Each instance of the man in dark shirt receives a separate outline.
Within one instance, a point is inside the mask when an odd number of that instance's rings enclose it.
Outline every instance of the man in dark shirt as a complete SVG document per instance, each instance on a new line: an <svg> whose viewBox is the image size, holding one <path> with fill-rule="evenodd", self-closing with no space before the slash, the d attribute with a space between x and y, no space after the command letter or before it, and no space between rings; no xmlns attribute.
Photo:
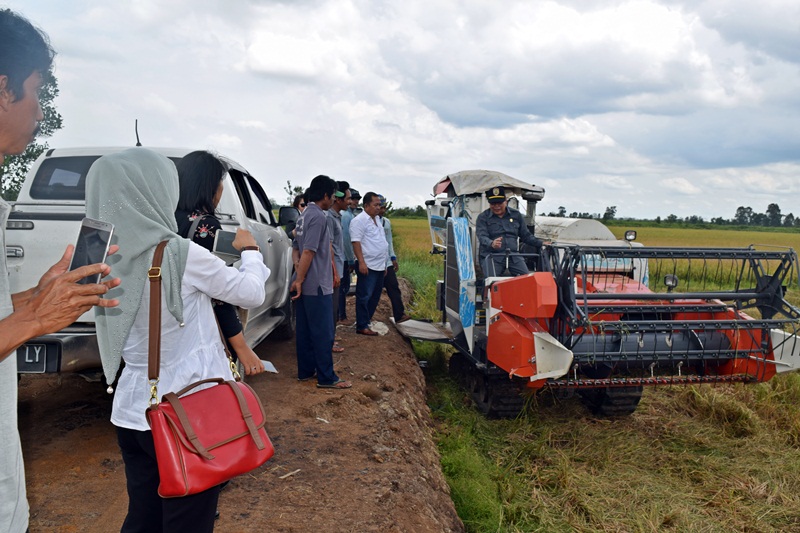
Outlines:
<svg viewBox="0 0 800 533"><path fill-rule="evenodd" d="M528 229L523 217L520 212L507 206L504 187L500 186L485 191L490 207L479 215L476 222L476 233L479 243L479 258L485 277L503 275L507 265L510 275L518 275L527 274L528 270L523 258L517 255L508 255L518 252L518 240L538 248L542 246L542 241L534 236Z"/></svg>
<svg viewBox="0 0 800 533"><path fill-rule="evenodd" d="M331 239L324 211L330 208L336 191L336 182L328 176L320 175L313 179L307 191L307 206L297 222L295 239L293 243L293 258L295 263L296 277L289 290L295 293L293 297L296 303L296 346L298 365L298 380L306 381L317 377L317 387L341 389L350 388L352 384L336 376L331 353L334 341L333 312L332 301L334 289Z"/></svg>

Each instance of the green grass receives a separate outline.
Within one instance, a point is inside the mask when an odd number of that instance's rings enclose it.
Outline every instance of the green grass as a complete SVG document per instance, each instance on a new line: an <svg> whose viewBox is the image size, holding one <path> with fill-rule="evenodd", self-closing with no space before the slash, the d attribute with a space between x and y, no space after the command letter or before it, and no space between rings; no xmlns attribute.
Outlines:
<svg viewBox="0 0 800 533"><path fill-rule="evenodd" d="M476 413L466 393L451 382L444 369L445 350L440 345L418 343L418 356L442 358L428 372L429 404L437 422L437 438L443 466L457 510L469 532L722 531L800 531L800 374L784 374L766 383L750 385L648 388L635 414L617 421L591 418L576 398L537 397L517 420L487 420ZM441 276L441 256L431 256L426 221L393 219L402 274L415 286L415 316L438 320L430 285ZM739 246L760 243L800 248L800 235L771 233L659 228L642 228L638 240L646 244L672 246ZM795 284L788 297L796 300L798 291ZM614 228L615 235L627 228Z"/></svg>

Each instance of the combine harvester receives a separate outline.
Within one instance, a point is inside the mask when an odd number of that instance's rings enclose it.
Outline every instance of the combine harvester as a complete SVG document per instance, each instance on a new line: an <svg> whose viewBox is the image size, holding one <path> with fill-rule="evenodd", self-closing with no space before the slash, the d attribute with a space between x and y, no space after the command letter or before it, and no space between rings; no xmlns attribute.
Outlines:
<svg viewBox="0 0 800 533"><path fill-rule="evenodd" d="M440 325L412 320L397 325L403 334L415 339L450 343L458 350L450 359L450 368L465 385L481 412L492 417L516 417L526 400L521 392L546 389L577 392L596 415L623 416L635 411L645 386L768 381L777 373L800 369L800 346L797 335L800 311L784 299L786 283L796 277L797 254L791 249L647 247L635 242L635 231L626 232L626 240L618 240L600 221L535 216L536 203L544 197L544 190L495 171L461 171L441 179L434 188L435 200L426 201L434 253L444 255L444 279L438 282L437 297L442 316ZM531 232L546 242L541 250L520 250L532 273L516 277L483 277L478 260L475 220L489 205L482 192L499 185L512 194L508 205L523 212Z"/></svg>

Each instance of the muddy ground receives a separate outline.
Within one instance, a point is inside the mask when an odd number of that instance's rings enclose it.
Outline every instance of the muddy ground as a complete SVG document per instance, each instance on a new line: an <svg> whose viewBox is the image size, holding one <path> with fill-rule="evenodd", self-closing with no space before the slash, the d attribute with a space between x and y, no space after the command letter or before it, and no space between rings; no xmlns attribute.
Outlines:
<svg viewBox="0 0 800 533"><path fill-rule="evenodd" d="M262 358L272 361L280 373L260 375L249 381L262 398L268 413L267 429L276 450L273 459L257 470L233 480L221 494L217 532L260 531L283 532L333 531L342 532L458 532L464 529L455 512L431 436L431 417L425 401L425 381L410 346L388 321L389 307L384 296L375 318L389 326L387 335L375 338L356 335L353 328L337 328L345 352L334 356L336 372L355 384L346 392L317 389L314 382L297 382L294 343L265 341L255 350ZM20 428L25 458L31 515L30 532L117 532L126 514L127 499L123 467L110 418L111 398L101 383L88 383L78 376L24 376L20 383ZM354 317L350 297L349 314Z"/></svg>

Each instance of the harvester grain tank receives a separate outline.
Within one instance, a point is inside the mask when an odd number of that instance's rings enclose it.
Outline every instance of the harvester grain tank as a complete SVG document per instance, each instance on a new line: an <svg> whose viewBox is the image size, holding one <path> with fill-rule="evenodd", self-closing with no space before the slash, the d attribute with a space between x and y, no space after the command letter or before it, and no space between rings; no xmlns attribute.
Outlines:
<svg viewBox="0 0 800 533"><path fill-rule="evenodd" d="M797 335L800 311L784 299L786 284L796 278L797 255L793 249L648 247L636 242L634 231L621 240L597 220L536 216L536 203L544 198L544 189L493 171L475 170L449 174L434 185L434 199L427 202L433 253L443 256L444 274L437 287L441 324L408 321L397 325L406 336L452 344L456 350L450 361L451 371L461 378L480 410L490 416L515 416L525 403L521 392L547 389L578 392L595 414L611 416L633 413L646 386L767 381L778 373L800 368L800 346ZM529 230L546 242L541 250L519 249L532 273L515 277L484 277L478 261L475 220L489 205L482 192L496 186L504 186L511 206L524 212Z"/></svg>

